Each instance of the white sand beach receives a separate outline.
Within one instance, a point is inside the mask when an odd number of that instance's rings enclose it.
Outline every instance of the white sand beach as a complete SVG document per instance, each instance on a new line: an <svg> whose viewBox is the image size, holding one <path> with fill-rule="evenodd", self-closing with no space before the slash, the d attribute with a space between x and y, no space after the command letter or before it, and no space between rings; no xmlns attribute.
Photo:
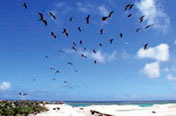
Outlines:
<svg viewBox="0 0 176 116"><path fill-rule="evenodd" d="M115 116L176 116L176 104L168 104L158 105L154 105L150 107L142 107L135 105L95 105L84 107L73 107L65 104L59 105L53 104L49 104L45 106L50 110L47 112L42 113L35 115L38 116L112 116L110 115ZM91 109L93 113L94 111L94 114L91 114Z"/></svg>

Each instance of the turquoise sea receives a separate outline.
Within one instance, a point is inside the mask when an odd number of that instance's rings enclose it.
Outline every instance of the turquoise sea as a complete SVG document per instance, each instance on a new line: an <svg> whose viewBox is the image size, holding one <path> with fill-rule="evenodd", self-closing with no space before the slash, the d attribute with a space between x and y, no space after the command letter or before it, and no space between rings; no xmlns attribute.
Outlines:
<svg viewBox="0 0 176 116"><path fill-rule="evenodd" d="M176 103L176 101L65 101L66 104L76 107L84 107L92 105L137 105L143 107L150 107L156 104L165 104L172 103Z"/></svg>

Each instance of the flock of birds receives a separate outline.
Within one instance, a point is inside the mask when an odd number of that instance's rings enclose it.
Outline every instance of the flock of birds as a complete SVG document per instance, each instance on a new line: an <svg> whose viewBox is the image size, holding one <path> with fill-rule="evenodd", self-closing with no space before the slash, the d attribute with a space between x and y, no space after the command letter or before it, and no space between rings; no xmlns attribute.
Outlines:
<svg viewBox="0 0 176 116"><path fill-rule="evenodd" d="M40 18L39 21L43 23L46 26L48 26L48 23L43 13L39 12L38 14ZM103 16L101 19L102 22L106 21L113 16L114 11L111 11L107 16ZM129 11L136 5L132 4L127 4L125 7L124 11ZM69 37L69 34L66 28L63 28L62 34L63 34L67 37ZM77 46L76 42L73 42L72 46L72 50L76 52L77 50ZM56 20L57 17L56 17L54 13L50 12L48 13L50 17L54 20ZM90 17L91 17L89 13L85 19L85 22L88 24L90 24ZM60 71L55 68L51 66L49 69L51 70L55 70L55 74L61 73ZM139 18L139 23L142 23L144 21L145 17L145 15L144 15L140 17ZM56 34L53 32L51 32L51 37L55 39L57 38ZM104 33L104 29L102 27L99 31L99 34L103 35L102 34ZM24 8L27 9L28 9L28 7L27 3L24 2L23 5ZM146 50L147 49L149 44L147 43L145 43L144 46L144 50ZM148 29L154 25L152 24L150 24L146 26L145 29ZM143 29L140 27L136 29L136 33L137 33ZM112 44L114 40L113 38L110 38L109 41L110 44ZM81 54L81 57L85 59L88 57L84 54ZM122 39L124 34L123 33L119 33L119 37ZM28 93L21 93L20 91L19 95L24 96L28 95L26 94ZM61 50L60 49L60 53L65 54L66 52L67 51ZM82 32L82 30L80 26L77 28L79 32ZM73 17L70 17L69 20L69 22L72 22L73 21ZM68 63L67 61L67 64L73 66L73 63L69 61ZM92 52L94 54L96 54L97 53L95 49L93 49ZM130 18L133 14L131 13L126 17ZM83 44L83 40L80 40L79 43L81 45ZM98 44L100 45L98 46L103 47L103 44L101 43ZM94 64L97 64L97 60L94 60ZM47 59L49 59L49 57L47 56L44 57ZM76 69L73 71L78 72L78 70ZM64 81L64 83L69 83L66 81ZM84 50L87 50L87 48L84 48ZM56 80L54 77L53 80ZM34 78L33 81L36 81Z"/></svg>

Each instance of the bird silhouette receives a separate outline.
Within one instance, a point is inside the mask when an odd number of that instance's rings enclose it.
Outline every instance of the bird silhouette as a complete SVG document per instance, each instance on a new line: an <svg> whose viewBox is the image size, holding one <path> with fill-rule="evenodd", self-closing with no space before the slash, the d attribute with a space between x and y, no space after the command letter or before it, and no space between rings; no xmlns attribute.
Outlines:
<svg viewBox="0 0 176 116"><path fill-rule="evenodd" d="M130 6L130 4L129 4L125 6L125 11L127 11Z"/></svg>
<svg viewBox="0 0 176 116"><path fill-rule="evenodd" d="M94 60L94 64L98 63L97 62L97 60Z"/></svg>
<svg viewBox="0 0 176 116"><path fill-rule="evenodd" d="M64 28L62 33L66 35L67 38L69 36L67 31L66 28Z"/></svg>
<svg viewBox="0 0 176 116"><path fill-rule="evenodd" d="M47 56L44 57L47 59L49 59L49 57Z"/></svg>
<svg viewBox="0 0 176 116"><path fill-rule="evenodd" d="M100 29L100 34L102 35L104 31L103 29Z"/></svg>
<svg viewBox="0 0 176 116"><path fill-rule="evenodd" d="M134 4L132 4L129 6L129 10L131 10L133 8Z"/></svg>
<svg viewBox="0 0 176 116"><path fill-rule="evenodd" d="M111 11L108 16L110 18L114 12L115 11Z"/></svg>
<svg viewBox="0 0 176 116"><path fill-rule="evenodd" d="M69 20L71 23L73 20L72 16Z"/></svg>
<svg viewBox="0 0 176 116"><path fill-rule="evenodd" d="M146 50L149 44L147 42L144 46L144 50Z"/></svg>
<svg viewBox="0 0 176 116"><path fill-rule="evenodd" d="M111 45L114 39L112 38L109 40L110 42Z"/></svg>
<svg viewBox="0 0 176 116"><path fill-rule="evenodd" d="M78 27L78 31L81 32L82 32L81 27Z"/></svg>
<svg viewBox="0 0 176 116"><path fill-rule="evenodd" d="M24 1L23 6L26 10L28 7L26 3Z"/></svg>
<svg viewBox="0 0 176 116"><path fill-rule="evenodd" d="M70 62L68 62L66 63L72 66L73 64Z"/></svg>
<svg viewBox="0 0 176 116"><path fill-rule="evenodd" d="M73 41L73 46L77 47L76 46L76 43L74 42Z"/></svg>
<svg viewBox="0 0 176 116"><path fill-rule="evenodd" d="M149 24L151 25L148 25L144 28L147 29L153 26L153 24Z"/></svg>
<svg viewBox="0 0 176 116"><path fill-rule="evenodd" d="M53 19L56 19L56 16L51 12L49 13L52 18L53 16Z"/></svg>
<svg viewBox="0 0 176 116"><path fill-rule="evenodd" d="M55 70L55 68L51 66L49 69L51 70Z"/></svg>
<svg viewBox="0 0 176 116"><path fill-rule="evenodd" d="M141 24L143 22L145 15L141 16L139 19Z"/></svg>
<svg viewBox="0 0 176 116"><path fill-rule="evenodd" d="M78 70L76 69L73 71L78 72Z"/></svg>
<svg viewBox="0 0 176 116"><path fill-rule="evenodd" d="M43 14L40 12L39 13L40 18L39 21L42 21L45 25L46 26L47 26L47 22L44 18Z"/></svg>
<svg viewBox="0 0 176 116"><path fill-rule="evenodd" d="M57 69L55 73L56 74L60 73L59 69L58 71Z"/></svg>
<svg viewBox="0 0 176 116"><path fill-rule="evenodd" d="M89 24L90 22L90 16L89 14L86 18L86 23Z"/></svg>
<svg viewBox="0 0 176 116"><path fill-rule="evenodd" d="M65 53L65 51L61 50L60 49L60 53L66 54Z"/></svg>
<svg viewBox="0 0 176 116"><path fill-rule="evenodd" d="M55 36L54 32L51 32L51 36L55 39L56 39L56 34Z"/></svg>
<svg viewBox="0 0 176 116"><path fill-rule="evenodd" d="M81 56L86 59L87 58L83 53Z"/></svg>
<svg viewBox="0 0 176 116"><path fill-rule="evenodd" d="M78 42L81 44L83 44L83 41L81 40Z"/></svg>
<svg viewBox="0 0 176 116"><path fill-rule="evenodd" d="M99 46L102 47L103 45L104 44L100 43Z"/></svg>
<svg viewBox="0 0 176 116"><path fill-rule="evenodd" d="M142 29L140 28L138 28L137 27L136 32L138 32Z"/></svg>
<svg viewBox="0 0 176 116"><path fill-rule="evenodd" d="M77 50L75 46L72 46L72 48L74 51L78 51Z"/></svg>
<svg viewBox="0 0 176 116"><path fill-rule="evenodd" d="M104 16L103 18L102 16L102 21L106 21L108 18L108 16Z"/></svg>
<svg viewBox="0 0 176 116"><path fill-rule="evenodd" d="M132 14L131 12L128 16L129 19L132 15Z"/></svg>
<svg viewBox="0 0 176 116"><path fill-rule="evenodd" d="M96 54L96 50L94 49L93 48L93 53Z"/></svg>
<svg viewBox="0 0 176 116"><path fill-rule="evenodd" d="M120 33L120 38L123 38L123 33Z"/></svg>

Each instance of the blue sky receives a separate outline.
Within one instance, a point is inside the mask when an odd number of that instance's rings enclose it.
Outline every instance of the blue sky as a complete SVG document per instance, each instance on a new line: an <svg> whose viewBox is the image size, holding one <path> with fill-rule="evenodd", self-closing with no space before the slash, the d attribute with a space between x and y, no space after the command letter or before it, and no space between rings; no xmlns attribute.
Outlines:
<svg viewBox="0 0 176 116"><path fill-rule="evenodd" d="M24 9L22 5L24 1L12 0L8 0L0 2L0 38L0 51L1 55L0 60L0 99L26 99L49 100L53 99L60 100L115 100L148 100L175 99L176 95L176 62L175 57L176 47L175 37L176 25L175 21L176 17L174 13L175 1L157 0L137 0L132 2L129 0L124 1L122 0L67 0L68 1L60 0L26 0L29 9ZM45 18L48 22L47 28L43 23L38 21L39 17L38 12L42 12ZM100 21L102 17L107 15L112 9L114 12L113 16L105 22ZM124 8L128 3L135 4L133 9L125 12ZM69 33L69 38L65 37L62 33L63 28L67 29ZM77 43L77 53L71 49L73 41ZM56 33L58 39L53 39L50 35L51 30ZM48 68L53 67L59 70L62 73L56 75L54 71ZM18 92L27 92L29 95L24 97L18 96ZM53 12L58 19L54 20L49 16L49 12ZM139 16L145 15L143 23L139 24ZM90 24L86 24L85 19L90 13ZM149 43L149 49L143 50L144 43ZM147 24L153 24L153 26L147 30L144 29ZM100 36L99 31L102 27L104 30L104 34ZM110 46L109 39L114 37L114 42ZM138 27L144 28L138 33L135 32ZM82 33L78 32L77 28L79 25L82 29ZM120 40L119 33L123 32L123 38ZM73 67L67 64L68 61L73 62ZM82 52L86 55L87 59L81 57ZM62 55L59 50L63 50L67 53ZM91 49L96 49L97 53L93 54ZM69 22L69 17L73 17L73 22ZM79 40L83 40L83 45L79 45ZM131 13L133 13L131 18L126 17ZM103 47L98 46L99 43L103 43ZM97 60L97 64L94 64L94 60ZM86 47L86 52L82 49ZM45 59L46 55L50 59ZM63 82L68 80L68 84ZM80 72L74 72L75 69ZM56 78L55 82L52 78Z"/></svg>

